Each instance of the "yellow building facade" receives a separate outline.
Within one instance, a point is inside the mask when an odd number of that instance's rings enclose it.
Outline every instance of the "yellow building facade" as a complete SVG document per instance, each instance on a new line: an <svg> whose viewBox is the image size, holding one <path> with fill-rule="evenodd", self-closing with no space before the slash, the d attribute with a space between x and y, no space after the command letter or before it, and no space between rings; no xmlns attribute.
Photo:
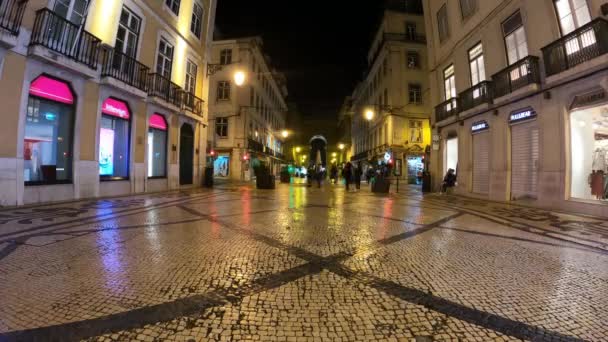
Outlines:
<svg viewBox="0 0 608 342"><path fill-rule="evenodd" d="M205 72L213 33L216 2L212 0L40 0L18 1L8 0L0 5L0 58L1 64L0 79L3 124L0 128L0 205L4 206L166 190L200 185L205 161L208 83Z"/></svg>

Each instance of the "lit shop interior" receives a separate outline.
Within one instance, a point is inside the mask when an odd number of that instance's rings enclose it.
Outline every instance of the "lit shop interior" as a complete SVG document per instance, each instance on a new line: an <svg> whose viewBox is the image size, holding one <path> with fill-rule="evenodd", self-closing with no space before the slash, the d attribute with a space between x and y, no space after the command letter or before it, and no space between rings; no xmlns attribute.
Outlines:
<svg viewBox="0 0 608 342"><path fill-rule="evenodd" d="M575 111L570 114L571 140L571 170L572 174L571 183L571 197L576 199L597 200L608 201L608 104L596 107Z"/></svg>

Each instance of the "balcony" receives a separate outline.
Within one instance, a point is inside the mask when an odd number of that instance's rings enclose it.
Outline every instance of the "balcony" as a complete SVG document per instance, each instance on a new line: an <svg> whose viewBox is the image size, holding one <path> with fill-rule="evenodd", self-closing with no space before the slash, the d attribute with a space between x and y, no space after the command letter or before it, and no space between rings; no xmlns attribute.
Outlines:
<svg viewBox="0 0 608 342"><path fill-rule="evenodd" d="M120 81L128 85L136 88L144 92L147 92L147 87L149 68L131 57L113 49L105 50L102 56L102 66L101 77L110 77Z"/></svg>
<svg viewBox="0 0 608 342"><path fill-rule="evenodd" d="M186 110L195 114L202 117L202 109L204 101L193 94L189 92L183 91L182 94L182 109Z"/></svg>
<svg viewBox="0 0 608 342"><path fill-rule="evenodd" d="M514 92L519 89L532 84L540 84L539 58L535 56L527 56L492 76L494 87L494 94L495 98L501 97Z"/></svg>
<svg viewBox="0 0 608 342"><path fill-rule="evenodd" d="M74 24L48 9L44 8L37 11L31 36L30 44L30 48L43 47L60 55L84 65L91 69L96 71L97 69L101 40L83 29L79 26ZM44 53L30 50L30 53L40 55L44 58L58 64L65 66L62 60L60 60L55 56L49 56Z"/></svg>
<svg viewBox="0 0 608 342"><path fill-rule="evenodd" d="M16 36L18 36L25 9L28 2L28 0L6 0L4 1L0 1L0 28L8 32L12 36L16 43ZM14 46L16 44L11 44Z"/></svg>
<svg viewBox="0 0 608 342"><path fill-rule="evenodd" d="M483 81L466 90L459 94L461 112L463 112L476 107L479 105L486 103L488 104L492 103L493 98L492 83L489 81Z"/></svg>
<svg viewBox="0 0 608 342"><path fill-rule="evenodd" d="M263 144L251 138L249 138L248 141L248 149L252 151L257 152L263 153L264 152L264 148Z"/></svg>
<svg viewBox="0 0 608 342"><path fill-rule="evenodd" d="M578 65L591 60L604 54L608 53L608 21L602 18L598 18L569 34L546 46L542 49L545 65L546 75L549 76L557 74L572 68Z"/></svg>
<svg viewBox="0 0 608 342"><path fill-rule="evenodd" d="M383 40L386 41L409 42L415 43L426 44L426 39L424 35L417 34L413 34L391 33L384 33L383 36Z"/></svg>
<svg viewBox="0 0 608 342"><path fill-rule="evenodd" d="M153 73L148 75L148 94L149 96L158 98L173 106L178 107L176 108L181 109L182 99L182 91L180 87L176 84L172 82L168 79L157 73Z"/></svg>
<svg viewBox="0 0 608 342"><path fill-rule="evenodd" d="M458 98L454 97L440 104L435 107L436 118L436 122L442 121L450 117L458 115L459 109L458 102L459 102Z"/></svg>

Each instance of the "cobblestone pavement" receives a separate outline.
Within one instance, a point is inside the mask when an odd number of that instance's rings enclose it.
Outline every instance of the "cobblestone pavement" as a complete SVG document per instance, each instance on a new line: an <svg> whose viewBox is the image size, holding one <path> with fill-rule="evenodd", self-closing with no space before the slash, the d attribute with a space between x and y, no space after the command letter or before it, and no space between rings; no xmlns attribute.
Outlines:
<svg viewBox="0 0 608 342"><path fill-rule="evenodd" d="M279 185L275 191L261 191L242 184L224 184L212 190L203 189L0 210L0 341L127 341L131 340L232 341L513 341L608 341L608 223L603 219L447 196L423 196L413 189L381 198L366 191L346 193L342 187L307 188L301 184Z"/></svg>

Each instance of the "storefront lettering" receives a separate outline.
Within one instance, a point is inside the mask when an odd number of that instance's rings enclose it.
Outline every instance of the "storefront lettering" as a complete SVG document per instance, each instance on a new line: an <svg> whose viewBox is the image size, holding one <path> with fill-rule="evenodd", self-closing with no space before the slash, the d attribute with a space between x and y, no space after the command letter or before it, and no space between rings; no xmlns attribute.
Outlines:
<svg viewBox="0 0 608 342"><path fill-rule="evenodd" d="M485 121L481 121L479 122L473 123L472 128L471 126L472 133L474 133L489 129L489 124Z"/></svg>
<svg viewBox="0 0 608 342"><path fill-rule="evenodd" d="M128 119L130 115L128 108L126 104L120 101L116 100L112 98L108 98L103 104L102 108L102 112L105 114L115 116L126 119Z"/></svg>
<svg viewBox="0 0 608 342"><path fill-rule="evenodd" d="M536 112L532 110L527 110L523 111L511 114L509 120L511 123L525 120L530 119L536 116Z"/></svg>

